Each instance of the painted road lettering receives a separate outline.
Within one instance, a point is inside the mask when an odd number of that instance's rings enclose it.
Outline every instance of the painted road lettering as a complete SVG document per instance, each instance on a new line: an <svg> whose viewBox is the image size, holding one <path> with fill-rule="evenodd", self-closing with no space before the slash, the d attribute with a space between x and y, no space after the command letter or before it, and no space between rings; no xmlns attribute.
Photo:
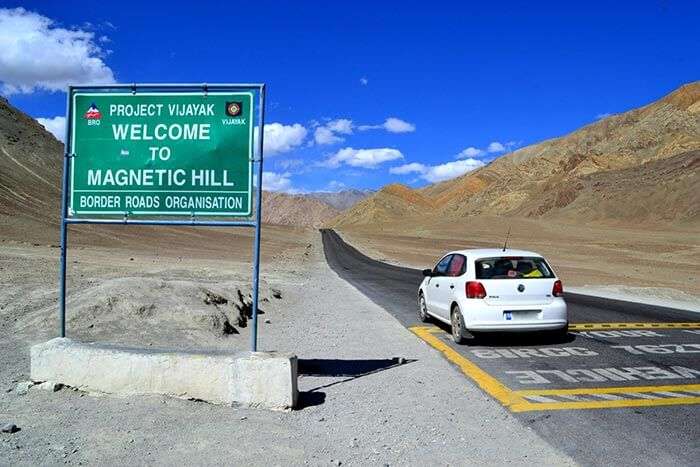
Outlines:
<svg viewBox="0 0 700 467"><path fill-rule="evenodd" d="M485 348L479 349L474 349L470 351L475 357L487 359L492 359L507 358L511 359L522 358L530 358L534 357L539 358L564 357L577 356L596 356L600 354L589 349L582 347L544 347L546 348L528 349L489 349Z"/></svg>
<svg viewBox="0 0 700 467"><path fill-rule="evenodd" d="M528 370L508 371L504 373L513 375L519 384L549 384L555 382L568 382L572 383L585 382L626 381L651 380L686 379L698 379L700 375L700 370L679 366L672 366L667 369L651 366L649 367L600 368L586 369L550 370Z"/></svg>
<svg viewBox="0 0 700 467"><path fill-rule="evenodd" d="M697 364L700 345L694 337L699 334L696 329L687 329L696 323L679 322L675 323L622 323L626 326L639 326L635 329L620 329L616 323L586 323L577 325L593 329L570 332L576 338L569 344L558 343L550 346L543 342L536 347L512 346L490 346L489 339L484 339L483 346L455 346L444 331L438 327L417 326L410 329L418 336L440 351L466 375L493 397L514 412L547 410L614 408L700 404L700 369ZM676 343L664 343L671 339Z"/></svg>
<svg viewBox="0 0 700 467"><path fill-rule="evenodd" d="M584 337L591 338L615 338L638 337L666 337L666 335L658 332L659 331L645 330L613 330L609 331L576 331L574 334Z"/></svg>
<svg viewBox="0 0 700 467"><path fill-rule="evenodd" d="M642 355L646 353L651 354L661 354L684 353L700 353L700 344L659 344L657 345L619 345L611 346L611 348L621 349L631 354Z"/></svg>

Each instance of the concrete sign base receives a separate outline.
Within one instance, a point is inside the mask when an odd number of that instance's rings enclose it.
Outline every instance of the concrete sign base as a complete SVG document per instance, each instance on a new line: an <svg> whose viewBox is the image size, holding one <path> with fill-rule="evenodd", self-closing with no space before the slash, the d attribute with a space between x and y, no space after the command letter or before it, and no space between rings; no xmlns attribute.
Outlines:
<svg viewBox="0 0 700 467"><path fill-rule="evenodd" d="M78 343L66 338L57 338L31 347L31 379L35 381L49 381L91 392L121 395L159 394L188 399L197 399L219 404L237 405L277 410L290 410L296 405L298 392L297 385L297 356L272 352L247 352L233 355L222 353L190 353L160 350L129 348L104 344Z"/></svg>

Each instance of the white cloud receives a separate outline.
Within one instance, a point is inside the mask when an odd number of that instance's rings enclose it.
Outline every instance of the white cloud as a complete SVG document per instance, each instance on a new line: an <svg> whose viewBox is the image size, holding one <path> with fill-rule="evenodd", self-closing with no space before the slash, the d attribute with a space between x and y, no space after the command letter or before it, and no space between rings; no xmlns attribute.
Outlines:
<svg viewBox="0 0 700 467"><path fill-rule="evenodd" d="M334 119L321 126L315 121L314 141L319 145L326 145L335 144L344 141L343 137L337 135L349 135L353 133L354 126L352 120L348 119Z"/></svg>
<svg viewBox="0 0 700 467"><path fill-rule="evenodd" d="M108 84L114 82L114 75L111 69L104 63L103 58L106 53L97 45L94 33L78 29L66 29L57 27L50 18L19 8L13 9L0 9L0 91L6 94L30 93L38 89L53 91L65 90L68 84Z"/></svg>
<svg viewBox="0 0 700 467"><path fill-rule="evenodd" d="M465 149L458 153L456 157L458 159L471 158L483 156L485 153L485 151L472 146Z"/></svg>
<svg viewBox="0 0 700 467"><path fill-rule="evenodd" d="M281 153L288 152L302 145L307 134L307 129L302 125L297 123L290 125L286 125L277 122L265 124L264 152L266 156L270 156ZM257 135L259 131L256 126L255 133L257 143Z"/></svg>
<svg viewBox="0 0 700 467"><path fill-rule="evenodd" d="M420 177L432 183L440 182L454 178L479 168L486 165L481 161L472 158L445 163L431 167Z"/></svg>
<svg viewBox="0 0 700 467"><path fill-rule="evenodd" d="M36 119L44 128L55 136L59 141L65 142L66 120L64 116L57 116L52 118L38 118Z"/></svg>
<svg viewBox="0 0 700 467"><path fill-rule="evenodd" d="M391 174L403 174L416 173L420 174L420 178L433 183L444 181L457 177L481 167L485 165L483 162L472 158L455 161L433 166L428 166L418 163L411 163L389 169Z"/></svg>
<svg viewBox="0 0 700 467"><path fill-rule="evenodd" d="M292 186L290 177L290 173L263 172L263 189L269 191L277 191L288 192L292 191Z"/></svg>
<svg viewBox="0 0 700 467"><path fill-rule="evenodd" d="M496 142L492 142L488 145L487 150L490 153L496 153L505 151L505 147L502 143L495 141Z"/></svg>
<svg viewBox="0 0 700 467"><path fill-rule="evenodd" d="M366 86L368 85L369 80L365 77L361 77L359 81L360 81L361 85Z"/></svg>
<svg viewBox="0 0 700 467"><path fill-rule="evenodd" d="M394 133L400 133L411 132L415 131L415 125L407 122L398 118L390 117L385 122L383 126L388 131Z"/></svg>
<svg viewBox="0 0 700 467"><path fill-rule="evenodd" d="M353 124L352 120L348 119L337 119L331 121L326 124L326 127L330 130L336 133L345 134L353 134Z"/></svg>
<svg viewBox="0 0 700 467"><path fill-rule="evenodd" d="M402 153L398 150L390 148L360 149L356 149L349 147L340 150L335 154L326 160L323 164L328 167L336 168L343 164L355 167L370 168L375 168L382 163L393 160L403 159Z"/></svg>
<svg viewBox="0 0 700 467"><path fill-rule="evenodd" d="M296 169L304 165L304 160L300 159L284 159L276 161L276 165L285 170Z"/></svg>
<svg viewBox="0 0 700 467"><path fill-rule="evenodd" d="M598 114L595 116L596 120L599 120L604 119L616 114L612 113L604 112L606 113L602 113Z"/></svg>
<svg viewBox="0 0 700 467"><path fill-rule="evenodd" d="M490 153L499 153L503 152L510 151L521 143L514 141L510 141L503 143L497 141L493 141L488 145L487 150Z"/></svg>
<svg viewBox="0 0 700 467"><path fill-rule="evenodd" d="M395 117L388 117L384 123L376 125L361 125L357 127L362 131L377 129L383 129L389 132L396 133L403 133L412 132L416 129L415 125Z"/></svg>
<svg viewBox="0 0 700 467"><path fill-rule="evenodd" d="M412 173L418 173L422 174L427 172L428 167L423 164L417 163L412 163L406 164L399 166L390 168L389 171L391 174L395 174L402 175Z"/></svg>
<svg viewBox="0 0 700 467"><path fill-rule="evenodd" d="M320 126L315 129L314 134L314 141L319 145L328 145L338 143L344 141L344 138L338 136L334 134L332 130L324 126Z"/></svg>

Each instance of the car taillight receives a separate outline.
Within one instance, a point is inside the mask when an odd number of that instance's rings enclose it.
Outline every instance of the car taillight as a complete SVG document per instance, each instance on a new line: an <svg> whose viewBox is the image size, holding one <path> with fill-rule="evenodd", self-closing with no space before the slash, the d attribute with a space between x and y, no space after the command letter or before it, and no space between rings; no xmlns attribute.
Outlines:
<svg viewBox="0 0 700 467"><path fill-rule="evenodd" d="M563 286L561 280L556 280L554 283L552 291L552 295L555 297L561 297L564 295Z"/></svg>
<svg viewBox="0 0 700 467"><path fill-rule="evenodd" d="M486 291L482 283L475 281L470 281L466 283L465 289L467 298L474 299L482 299L486 297Z"/></svg>

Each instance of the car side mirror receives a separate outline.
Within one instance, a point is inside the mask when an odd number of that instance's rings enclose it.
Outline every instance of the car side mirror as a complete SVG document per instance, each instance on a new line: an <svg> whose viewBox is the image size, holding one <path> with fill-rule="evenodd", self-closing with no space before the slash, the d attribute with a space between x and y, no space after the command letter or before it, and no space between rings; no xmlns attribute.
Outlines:
<svg viewBox="0 0 700 467"><path fill-rule="evenodd" d="M424 269L422 272L423 276L430 277L434 276L433 275L433 273L431 269Z"/></svg>

